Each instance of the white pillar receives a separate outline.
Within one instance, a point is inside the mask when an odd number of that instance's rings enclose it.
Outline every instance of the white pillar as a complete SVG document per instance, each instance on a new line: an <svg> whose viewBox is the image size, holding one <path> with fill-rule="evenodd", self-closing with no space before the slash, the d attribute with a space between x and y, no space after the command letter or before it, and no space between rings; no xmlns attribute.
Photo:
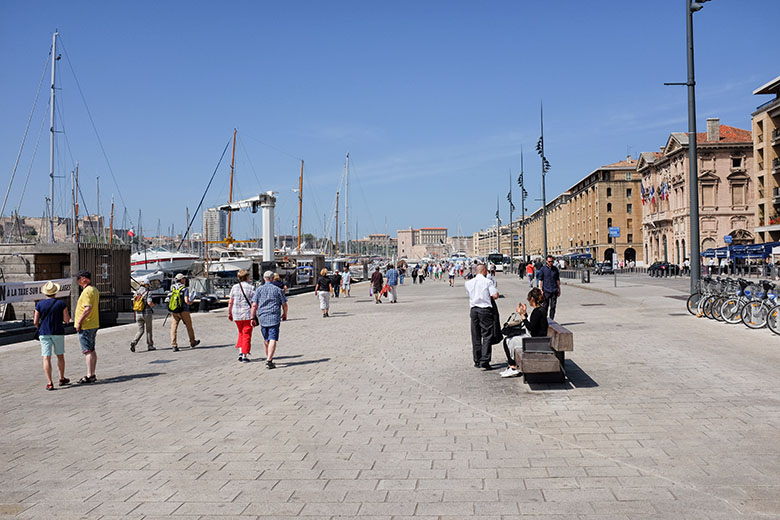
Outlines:
<svg viewBox="0 0 780 520"><path fill-rule="evenodd" d="M274 260L274 216L275 198L270 193L261 199L263 235L263 262L269 262Z"/></svg>

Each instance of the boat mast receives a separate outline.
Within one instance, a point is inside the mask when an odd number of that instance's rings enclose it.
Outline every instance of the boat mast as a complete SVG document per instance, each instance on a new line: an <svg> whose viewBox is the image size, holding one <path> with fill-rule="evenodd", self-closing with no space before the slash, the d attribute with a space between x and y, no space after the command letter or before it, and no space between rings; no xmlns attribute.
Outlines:
<svg viewBox="0 0 780 520"><path fill-rule="evenodd" d="M104 222L101 222L100 217L101 213L100 194L100 186L99 181L100 177L96 175L96 186L97 208L97 221L99 226L98 235L96 238L96 242L102 242L104 234Z"/></svg>
<svg viewBox="0 0 780 520"><path fill-rule="evenodd" d="M298 254L301 254L301 239L302 233L301 229L302 223L302 200L303 178L303 170L304 162L305 161L301 160L301 170L299 179L298 200L298 229L297 246Z"/></svg>
<svg viewBox="0 0 780 520"><path fill-rule="evenodd" d="M235 149L236 141L236 137L237 129L234 128L232 151L231 166L230 184L229 197L229 204L233 203L232 202L233 183L234 171ZM231 231L232 211L228 211L228 223L226 243L229 247L233 242Z"/></svg>
<svg viewBox="0 0 780 520"><path fill-rule="evenodd" d="M336 197L336 206L335 221L336 225L335 234L335 245L334 249L333 258L336 258L338 255L339 240L338 236L339 226L339 193L337 190Z"/></svg>
<svg viewBox="0 0 780 520"><path fill-rule="evenodd" d="M77 162L75 171L74 182L74 242L79 243L79 202L78 204L79 196L79 181L78 177L79 169L79 163Z"/></svg>
<svg viewBox="0 0 780 520"><path fill-rule="evenodd" d="M58 32L53 33L52 52L51 86L50 99L50 171L49 224L49 242L55 242L54 233L54 145L55 129L54 125L55 109L55 85L56 63L59 59L56 53L56 44Z"/></svg>
<svg viewBox="0 0 780 520"><path fill-rule="evenodd" d="M349 152L347 152L346 157L346 164L345 187L345 197L344 201L345 209L344 207L345 217L345 243L346 241L345 249L345 253L348 257L350 252L349 247L349 230L348 207L349 181Z"/></svg>
<svg viewBox="0 0 780 520"><path fill-rule="evenodd" d="M111 205L110 222L109 245L112 245L113 239L113 232L114 210L114 198L112 194Z"/></svg>

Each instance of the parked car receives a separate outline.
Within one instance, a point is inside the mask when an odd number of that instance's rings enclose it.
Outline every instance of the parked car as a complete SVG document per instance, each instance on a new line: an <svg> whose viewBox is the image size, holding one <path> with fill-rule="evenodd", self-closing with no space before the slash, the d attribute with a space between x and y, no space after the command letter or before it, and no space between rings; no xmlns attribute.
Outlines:
<svg viewBox="0 0 780 520"><path fill-rule="evenodd" d="M653 263L647 270L648 275L652 277L675 276L679 275L680 270L678 265L663 261L664 262L659 261Z"/></svg>
<svg viewBox="0 0 780 520"><path fill-rule="evenodd" d="M612 264L609 260L604 262L600 262L596 264L595 273L598 274L612 274L614 271Z"/></svg>

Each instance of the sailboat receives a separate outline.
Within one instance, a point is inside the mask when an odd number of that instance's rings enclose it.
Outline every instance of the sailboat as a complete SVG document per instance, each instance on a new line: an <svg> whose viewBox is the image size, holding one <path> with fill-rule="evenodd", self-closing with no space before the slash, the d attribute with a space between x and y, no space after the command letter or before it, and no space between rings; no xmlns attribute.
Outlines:
<svg viewBox="0 0 780 520"><path fill-rule="evenodd" d="M208 261L208 274L220 277L235 277L240 269L251 270L253 262L252 258L244 255L244 251L240 248L234 248L233 244L244 242L254 242L257 240L245 240L241 241L233 239L231 227L232 219L232 212L228 213L227 235L224 240L214 241L208 241L207 244L224 244L224 247L219 246L213 247L209 251L214 258ZM228 205L232 203L233 187L233 181L235 165L235 151L237 130L234 128L232 153L230 173L230 184Z"/></svg>

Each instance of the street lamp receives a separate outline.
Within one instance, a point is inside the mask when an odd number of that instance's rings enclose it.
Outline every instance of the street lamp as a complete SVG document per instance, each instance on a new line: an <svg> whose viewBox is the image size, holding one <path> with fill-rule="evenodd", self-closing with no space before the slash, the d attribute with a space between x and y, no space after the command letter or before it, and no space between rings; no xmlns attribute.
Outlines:
<svg viewBox="0 0 780 520"><path fill-rule="evenodd" d="M692 295L697 291L701 273L700 230L698 180L696 123L695 96L694 54L693 31L693 13L702 9L708 0L684 0L687 32L687 83L665 83L665 85L686 85L688 90L688 124L689 146L689 191L690 213L690 239L691 251L690 290Z"/></svg>

